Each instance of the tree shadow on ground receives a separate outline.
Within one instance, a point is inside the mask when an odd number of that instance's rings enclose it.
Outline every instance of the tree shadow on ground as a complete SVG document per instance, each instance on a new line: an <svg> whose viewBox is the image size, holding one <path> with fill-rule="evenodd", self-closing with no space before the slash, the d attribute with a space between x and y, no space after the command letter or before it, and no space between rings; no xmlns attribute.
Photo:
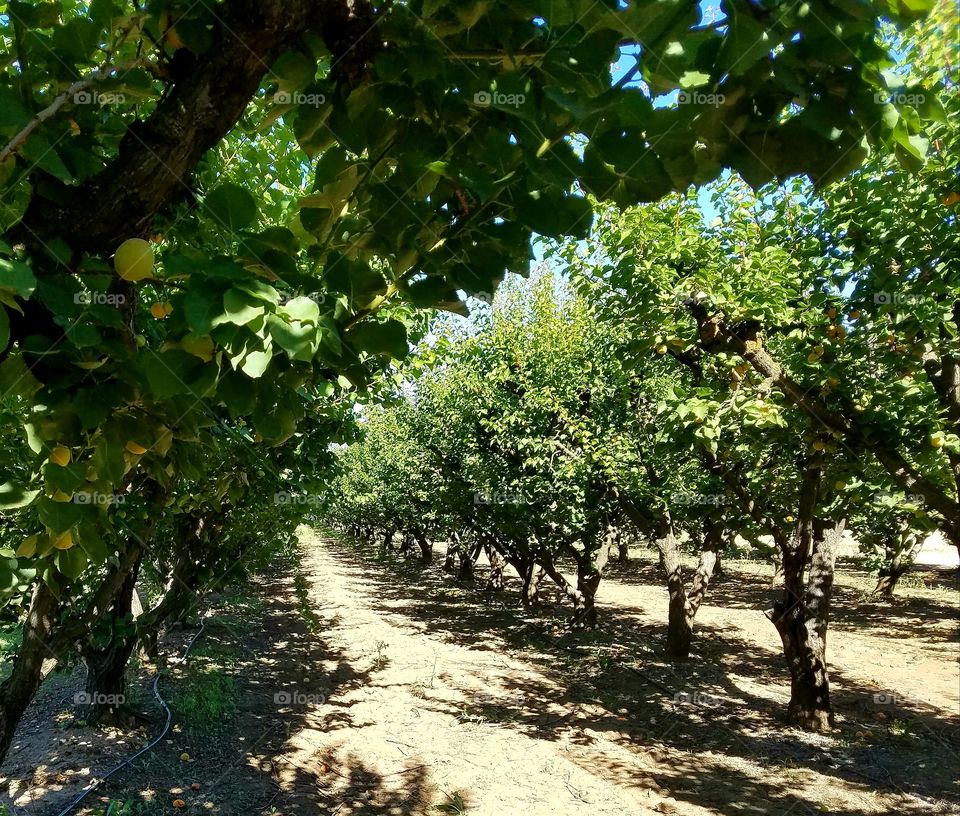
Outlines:
<svg viewBox="0 0 960 816"><path fill-rule="evenodd" d="M161 692L174 711L174 726L162 742L93 791L76 811L81 816L101 815L111 803L136 803L135 814L185 813L242 814L264 813L419 814L444 801L444 793L434 789L427 766L409 767L396 774L382 774L355 755L322 754L302 744L305 737L365 727L350 711L353 704L343 699L350 691L370 684L376 669L362 670L324 641L313 620L303 615L303 598L294 585L295 566L279 563L258 581L264 603L255 625L246 627L218 608L218 598L208 599L210 618L186 665L171 660L161 681ZM35 790L30 804L18 807L7 801L13 815L52 816L80 792L88 780L79 776ZM64 767L85 764L100 775L135 751L136 745L112 759L92 751L84 756L63 757L52 751L49 760ZM198 699L197 677L225 673L232 680L209 698ZM152 699L143 701L151 724L141 736L142 742L161 731L163 716ZM196 630L176 633L165 641L164 649L177 656ZM219 719L205 708L229 703ZM467 802L469 791L450 793ZM93 735L95 730L84 727L77 733Z"/></svg>
<svg viewBox="0 0 960 816"><path fill-rule="evenodd" d="M905 631L924 631L925 637L932 641L955 643L960 632L956 594L960 592L960 573L955 568L928 568L915 570L916 577L924 576L924 583L927 589L946 590L953 593L942 598L907 596L903 589L893 599L887 599L839 582L835 582L830 625L834 630L859 632L873 636L901 640ZM737 587L734 594L724 595L723 608L756 610L769 608L780 595L780 589L771 585L772 566L768 575L758 574L757 567L767 567L759 562L750 562L746 568L726 562L727 575L719 580L713 579L707 601L726 585ZM605 575L627 585L657 585L662 583L656 558L650 551L641 551L641 557L626 564L613 564ZM859 567L845 565L844 569L851 577L865 579L869 584L876 580Z"/></svg>
<svg viewBox="0 0 960 816"><path fill-rule="evenodd" d="M482 572L474 582L458 582L438 569L408 559L375 557L349 541L325 541L356 579L371 583L377 610L400 626L412 624L432 636L476 650L523 650L522 659L537 666L547 683L508 678L494 697L470 709L475 716L514 728L539 739L572 743L584 751L586 767L628 787L653 787L674 797L728 814L832 812L846 814L876 812L831 804L831 779L857 791L878 791L903 812L936 812L930 808L958 806L956 780L960 719L909 695L897 700L834 669L831 674L838 727L830 736L805 734L783 722L789 685L771 624L772 649L764 649L735 635L733 630L699 625L692 660L673 664L663 660L666 627L642 621L645 610L621 606L602 609L603 623L598 631L568 631L560 625L569 610L558 593L548 592L534 614L518 608L518 581L509 578L505 591L493 594L483 589ZM929 621L911 607L887 607L866 613L856 624L871 634L890 636ZM764 609L771 595L768 578L731 574L737 586L736 597L724 596L724 607ZM635 766L589 750L601 736L647 757L650 774L639 777ZM762 780L767 769L798 778L796 790L779 790ZM631 583L661 583L653 565L643 565L631 575ZM943 604L927 603L921 608L936 621L947 614ZM456 715L457 704L430 699L437 710ZM856 610L839 609L840 626L856 621Z"/></svg>

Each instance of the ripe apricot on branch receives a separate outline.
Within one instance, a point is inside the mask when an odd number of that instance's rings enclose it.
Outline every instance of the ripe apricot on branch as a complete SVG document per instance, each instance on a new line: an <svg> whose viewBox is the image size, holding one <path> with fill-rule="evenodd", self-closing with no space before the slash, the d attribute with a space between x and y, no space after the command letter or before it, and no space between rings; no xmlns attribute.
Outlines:
<svg viewBox="0 0 960 816"><path fill-rule="evenodd" d="M148 449L144 447L135 441L131 440L126 443L125 448L127 451L135 455L141 455L146 454Z"/></svg>
<svg viewBox="0 0 960 816"><path fill-rule="evenodd" d="M150 310L152 316L157 319L163 319L169 316L173 311L173 306L168 302L160 303L158 302L151 305Z"/></svg>
<svg viewBox="0 0 960 816"><path fill-rule="evenodd" d="M137 282L152 276L154 267L153 250L149 242L139 238L130 238L123 242L117 249L114 260L115 269L121 278L130 282Z"/></svg>
<svg viewBox="0 0 960 816"><path fill-rule="evenodd" d="M60 550L66 550L73 546L74 543L72 531L68 529L68 530L60 534L60 535L53 539L53 547Z"/></svg>
<svg viewBox="0 0 960 816"><path fill-rule="evenodd" d="M177 32L173 22L172 16L169 11L164 11L160 14L159 21L159 25L162 32L162 42L174 50L178 50L184 47L184 43Z"/></svg>
<svg viewBox="0 0 960 816"><path fill-rule="evenodd" d="M49 458L49 462L61 467L65 467L70 463L72 456L70 449L64 446L57 446L52 451Z"/></svg>

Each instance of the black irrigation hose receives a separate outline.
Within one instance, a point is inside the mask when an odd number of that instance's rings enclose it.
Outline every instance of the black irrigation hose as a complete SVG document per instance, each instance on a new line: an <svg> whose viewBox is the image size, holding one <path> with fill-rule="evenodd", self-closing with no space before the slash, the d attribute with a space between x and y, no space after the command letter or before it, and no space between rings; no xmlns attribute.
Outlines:
<svg viewBox="0 0 960 816"><path fill-rule="evenodd" d="M152 685L153 694L166 713L166 719L163 729L154 739L123 762L90 784L57 815L60 816L68 816L93 791L109 778L119 771L128 766L135 760L158 744L166 735L170 728L172 720L172 713L167 703L159 693L158 686L161 674L158 669ZM185 650L180 662L185 663L194 644L203 632L207 621L203 619L199 630L190 641Z"/></svg>

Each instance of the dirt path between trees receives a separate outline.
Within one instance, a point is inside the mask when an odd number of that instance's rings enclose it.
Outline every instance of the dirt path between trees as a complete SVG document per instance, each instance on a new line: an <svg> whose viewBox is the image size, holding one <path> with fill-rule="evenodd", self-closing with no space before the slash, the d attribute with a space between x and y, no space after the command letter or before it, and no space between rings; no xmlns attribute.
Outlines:
<svg viewBox="0 0 960 816"><path fill-rule="evenodd" d="M532 814L575 816L585 813L650 813L664 799L642 785L652 770L641 757L609 742L603 749L605 763L613 763L637 783L625 788L590 767L598 746L585 733L556 727L576 710L565 698L566 689L537 670L530 662L499 651L494 633L481 649L432 634L430 622L405 615L409 600L385 597L381 586L341 552L342 545L317 542L305 552L304 569L312 578L310 592L324 638L338 653L370 675L368 682L340 690L310 718L310 724L292 739L293 754L286 754L298 769L322 759L329 769L362 765L365 772L381 779L375 791L364 791L363 774L335 774L326 792L329 806L339 805L341 814L354 813L361 804L372 812L391 803L405 803L404 814L438 805L454 813L461 802L467 813L485 816ZM475 627L476 621L464 620L464 627ZM515 717L523 727L511 727Z"/></svg>
<svg viewBox="0 0 960 816"><path fill-rule="evenodd" d="M768 565L733 561L712 587L698 617L692 660L677 665L664 661L666 597L651 553L635 550L628 565L613 565L598 594L602 626L595 632L569 632L562 626L570 611L560 596L547 593L534 615L518 609L515 577L501 593L486 592L482 566L475 582L460 584L433 566L375 552L303 527L298 561L279 561L242 596L211 598L207 628L186 666L172 662L161 684L174 710L174 729L156 749L97 792L79 816L102 816L111 803L132 803L123 816L271 814L275 816L434 816L444 813L498 816L677 813L683 816L865 816L960 813L960 770L957 572L935 566L912 577L892 605L865 596L871 579L849 567L838 570L828 656L838 727L831 736L809 735L788 727L781 721L789 688L774 629L762 614L770 598ZM82 669L48 684L26 716L2 776L0 800L19 816L54 816L92 775L101 774L157 732L158 722L140 722L132 729L95 729L69 722L69 700L82 686ZM180 632L167 647L174 655L191 632ZM152 700L142 699L142 710L154 712Z"/></svg>
<svg viewBox="0 0 960 816"><path fill-rule="evenodd" d="M323 638L366 679L333 694L291 741L288 756L297 768L321 761L333 772L323 793L332 813L384 813L401 802L399 813L427 812L438 805L476 815L617 813L752 814L956 812L958 678L955 605L941 593L916 591L892 608L863 602L841 579L831 657L840 730L832 737L804 735L779 722L788 691L774 630L762 613L766 579L750 576L722 581L703 611L695 660L678 668L659 661L666 596L651 565L638 564L605 582L601 597L606 617L603 633L565 633L549 619L567 614L565 607L547 604L537 617L523 619L512 594L478 603L476 588L459 588L432 568L392 560L383 564L343 543L307 533L303 564ZM335 769L360 765L364 773L337 774Z"/></svg>

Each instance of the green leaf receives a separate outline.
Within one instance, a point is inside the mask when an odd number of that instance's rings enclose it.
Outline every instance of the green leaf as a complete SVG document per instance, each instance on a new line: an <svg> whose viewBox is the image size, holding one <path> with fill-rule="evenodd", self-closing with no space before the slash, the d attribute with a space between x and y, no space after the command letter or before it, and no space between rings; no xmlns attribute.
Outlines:
<svg viewBox="0 0 960 816"><path fill-rule="evenodd" d="M515 207L515 214L520 222L541 234L550 237L562 237L567 236L582 238L589 234L593 218L593 208L585 198L568 194L564 195L556 191L537 191L520 198Z"/></svg>
<svg viewBox="0 0 960 816"><path fill-rule="evenodd" d="M253 195L243 187L233 183L226 183L217 187L207 195L204 201L204 208L207 214L220 226L234 232L248 227L257 219L257 206Z"/></svg>
<svg viewBox="0 0 960 816"><path fill-rule="evenodd" d="M260 378L268 366L273 355L269 349L264 351L253 351L247 354L240 368L246 375L254 379Z"/></svg>
<svg viewBox="0 0 960 816"><path fill-rule="evenodd" d="M72 580L77 580L83 572L87 565L88 559L86 554L80 546L74 546L66 550L58 550L54 557L54 562L61 573L68 578Z"/></svg>
<svg viewBox="0 0 960 816"><path fill-rule="evenodd" d="M40 490L28 490L19 485L9 482L0 485L0 509L7 511L21 508L31 504L36 497L40 492Z"/></svg>
<svg viewBox="0 0 960 816"><path fill-rule="evenodd" d="M309 297L300 296L290 300L286 303L279 307L279 311L289 319L316 325L319 319L320 310L318 304Z"/></svg>
<svg viewBox="0 0 960 816"><path fill-rule="evenodd" d="M384 354L397 359L402 359L409 351L406 328L400 321L392 319L381 322L368 322L360 323L348 332L346 336L356 348L374 354Z"/></svg>
<svg viewBox="0 0 960 816"><path fill-rule="evenodd" d="M265 311L263 302L236 288L232 288L224 294L224 304L225 312L222 317L214 321L215 326L227 321L236 325L245 325L263 315Z"/></svg>

